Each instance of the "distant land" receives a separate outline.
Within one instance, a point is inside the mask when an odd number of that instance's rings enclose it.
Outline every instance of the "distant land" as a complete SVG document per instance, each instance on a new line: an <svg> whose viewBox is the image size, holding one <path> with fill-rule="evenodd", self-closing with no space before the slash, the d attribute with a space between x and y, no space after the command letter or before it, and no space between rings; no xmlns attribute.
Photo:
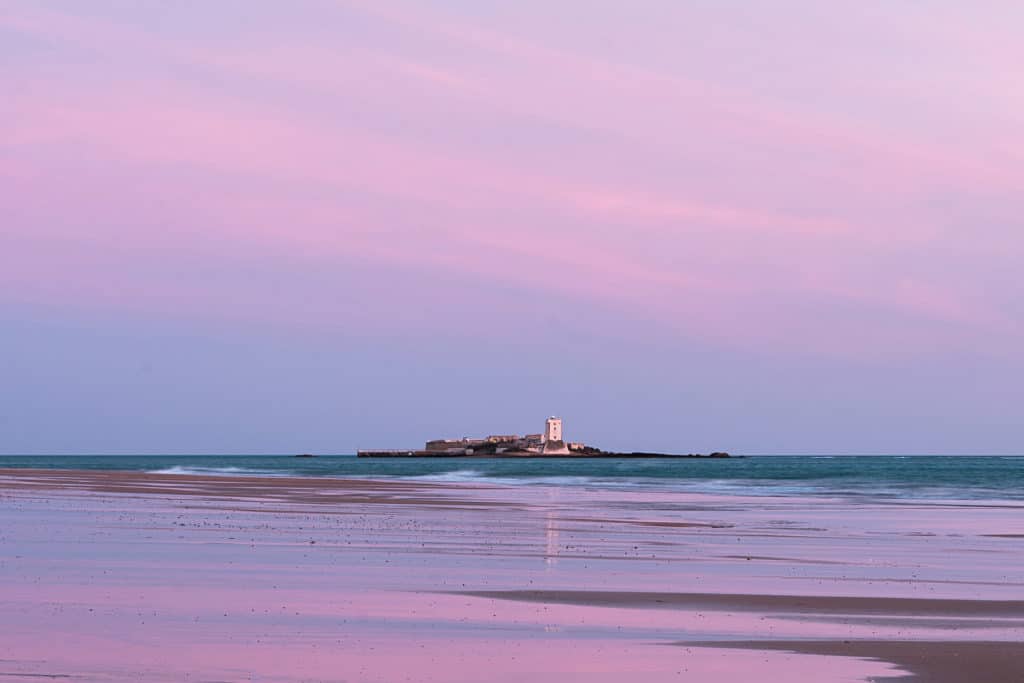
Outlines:
<svg viewBox="0 0 1024 683"><path fill-rule="evenodd" d="M646 452L610 452L581 442L566 442L563 437L561 418L552 416L546 419L544 432L522 436L514 434L488 436L484 438L439 439L427 441L423 449L358 450L358 457L395 458L423 457L428 458L475 457L510 457L539 458L558 457L591 458L725 458L731 457L727 452L715 452L708 454L677 454Z"/></svg>

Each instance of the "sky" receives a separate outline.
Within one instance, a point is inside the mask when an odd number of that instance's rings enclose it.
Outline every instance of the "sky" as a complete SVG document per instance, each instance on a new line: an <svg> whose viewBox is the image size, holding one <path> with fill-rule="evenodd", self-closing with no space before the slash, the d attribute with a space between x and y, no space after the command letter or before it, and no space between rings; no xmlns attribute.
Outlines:
<svg viewBox="0 0 1024 683"><path fill-rule="evenodd" d="M1016 1L897 3L881 0L678 1L333 0L174 2L149 0L0 0L0 453L350 453L360 448L416 446L431 437L540 432L547 414L564 417L566 437L611 449L761 453L1024 453L1024 51L1024 5Z"/></svg>

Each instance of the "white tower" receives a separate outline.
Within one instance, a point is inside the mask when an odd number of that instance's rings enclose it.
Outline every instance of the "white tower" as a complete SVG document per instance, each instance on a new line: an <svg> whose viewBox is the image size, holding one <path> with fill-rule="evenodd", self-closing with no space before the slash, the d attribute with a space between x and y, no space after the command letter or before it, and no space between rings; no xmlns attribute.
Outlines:
<svg viewBox="0 0 1024 683"><path fill-rule="evenodd" d="M560 442L563 440L562 433L562 422L561 418L552 416L552 417L547 418L545 425L544 442Z"/></svg>

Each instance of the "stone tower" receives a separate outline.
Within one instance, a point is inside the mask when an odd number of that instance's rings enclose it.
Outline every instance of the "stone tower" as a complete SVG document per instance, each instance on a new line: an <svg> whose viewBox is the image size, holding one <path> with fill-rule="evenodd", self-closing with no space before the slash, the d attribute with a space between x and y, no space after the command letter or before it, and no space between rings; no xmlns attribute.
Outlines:
<svg viewBox="0 0 1024 683"><path fill-rule="evenodd" d="M545 424L544 443L542 449L543 454L568 454L569 452L563 440L562 427L562 422L561 418L552 416L547 419Z"/></svg>
<svg viewBox="0 0 1024 683"><path fill-rule="evenodd" d="M550 442L555 441L560 442L563 440L562 435L562 419L553 416L546 419L544 437L545 442Z"/></svg>

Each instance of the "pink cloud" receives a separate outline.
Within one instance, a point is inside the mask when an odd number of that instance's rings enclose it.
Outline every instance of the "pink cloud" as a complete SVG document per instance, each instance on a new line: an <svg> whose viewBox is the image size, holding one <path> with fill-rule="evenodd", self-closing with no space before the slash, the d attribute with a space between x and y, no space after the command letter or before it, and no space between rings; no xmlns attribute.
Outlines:
<svg viewBox="0 0 1024 683"><path fill-rule="evenodd" d="M982 177L987 183L1018 189L1024 187L1024 179L1003 159L979 159L975 155L958 153L950 146L939 146L846 117L825 118L814 113L793 109L783 102L753 96L748 92L734 90L708 79L690 79L678 73L669 74L554 48L512 35L493 31L438 11L429 12L357 0L337 0L341 4L404 25L459 41L484 51L505 54L540 82L550 74L559 74L558 87L567 82L598 87L592 100L576 102L592 117L602 118L620 102L658 102L646 109L657 133L675 130L695 111L701 113L700 128L745 137L751 127L757 127L762 137L767 130L774 138L792 144L830 148L845 153L856 151L857 162L890 181L912 178L922 166L932 174L941 173L962 181L975 181ZM539 102L552 107L551 95L561 99L562 92L548 90ZM586 89L574 86L570 96L580 97ZM644 135L646 128L638 128L633 134ZM664 119L656 116L661 112L668 114Z"/></svg>
<svg viewBox="0 0 1024 683"><path fill-rule="evenodd" d="M64 241L68 269L90 285L31 285L41 299L79 298L108 303L139 297L185 311L204 299L199 289L156 280L126 291L97 248L131 250L141 261L187 249L201 238L189 220L203 222L206 240L305 258L323 257L458 274L466 281L493 281L613 307L690 334L735 341L757 326L756 343L781 343L795 333L832 349L852 349L846 329L822 329L807 309L827 302L858 309L863 319L893 311L917 320L948 322L967 336L1021 332L1000 304L909 264L906 272L891 264L943 237L940 212L924 204L936 187L1012 191L1024 182L1005 161L963 157L957 145L937 146L893 137L892 133L810 113L716 85L553 48L439 15L357 3L362 11L460 45L459 56L386 40L378 47L287 42L272 46L181 43L120 24L31 9L4 15L0 24L31 35L198 69L231 87L213 88L180 76L152 82L129 70L86 83L70 75L16 95L0 115L5 132L0 170L18 183L0 194L5 205L33 218L27 229L34 239ZM93 204L99 219L120 213L116 182L138 172L140 193L187 205L160 233L98 219L88 236L72 218L90 198L69 193L67 206L52 205L48 165L66 157L92 160L111 171L108 206ZM190 195L162 189L188 172L214 179L211 188ZM34 264L28 261L7 272L7 285L25 290ZM220 311L236 307L239 291L226 287ZM924 340L930 331L909 325L907 339ZM40 242L25 251L37 258L48 250ZM566 139L578 140L567 153L556 146Z"/></svg>

